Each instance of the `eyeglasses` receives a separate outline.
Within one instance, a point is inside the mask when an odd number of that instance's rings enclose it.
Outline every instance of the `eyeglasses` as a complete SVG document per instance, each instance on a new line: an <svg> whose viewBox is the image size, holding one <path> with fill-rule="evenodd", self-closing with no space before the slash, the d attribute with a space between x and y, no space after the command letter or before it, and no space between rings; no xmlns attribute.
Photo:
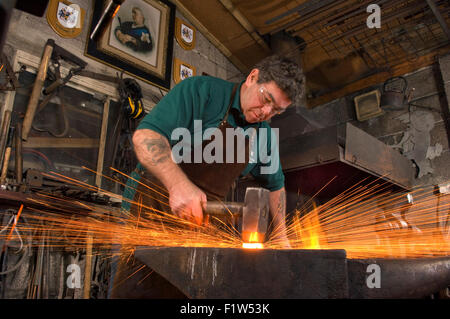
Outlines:
<svg viewBox="0 0 450 319"><path fill-rule="evenodd" d="M258 90L259 100L260 98L260 103L265 106L269 106L271 109L271 114L280 114L282 113L286 110L276 105L275 104L271 95L268 91L264 86L261 86Z"/></svg>

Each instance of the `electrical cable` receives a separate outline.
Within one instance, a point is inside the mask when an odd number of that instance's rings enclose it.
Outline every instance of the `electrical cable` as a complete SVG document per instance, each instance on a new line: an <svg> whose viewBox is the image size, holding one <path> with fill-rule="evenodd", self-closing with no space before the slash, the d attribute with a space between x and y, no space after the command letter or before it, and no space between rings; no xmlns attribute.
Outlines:
<svg viewBox="0 0 450 319"><path fill-rule="evenodd" d="M14 230L19 238L20 244L20 248L17 250L20 251L22 250L24 245L23 246L23 241L21 237L19 232L18 232L16 228ZM9 221L7 225L7 226L4 227L0 232L1 233L5 231L5 230L9 228L8 227L12 220L13 221L15 218L15 216L12 216ZM5 243L4 243L5 245L7 244Z"/></svg>
<svg viewBox="0 0 450 319"><path fill-rule="evenodd" d="M25 246L24 250L20 259L13 267L5 271L1 272L0 271L0 275L5 275L11 273L15 271L24 263L25 259L27 259L28 252L31 245L31 243L30 242L28 246Z"/></svg>
<svg viewBox="0 0 450 319"><path fill-rule="evenodd" d="M18 252L22 251L22 255L18 262L11 268L7 270L0 272L0 275L5 275L13 272L17 270L24 262L27 259L28 253L31 247L31 241L28 237L28 243L27 245L23 245L23 241L17 226L16 226L14 230L17 234L18 235L21 242L21 247L18 251ZM15 217L14 214L10 219L6 227L2 228L1 232L5 231L8 227L10 223ZM28 221L27 223L25 216L21 216L20 218L22 218L24 224L28 225ZM8 210L9 212L14 211L12 210Z"/></svg>

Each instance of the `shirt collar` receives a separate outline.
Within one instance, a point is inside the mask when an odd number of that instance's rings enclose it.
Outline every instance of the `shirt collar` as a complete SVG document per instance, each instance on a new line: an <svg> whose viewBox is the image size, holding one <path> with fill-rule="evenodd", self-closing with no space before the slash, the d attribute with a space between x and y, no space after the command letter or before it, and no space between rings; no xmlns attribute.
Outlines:
<svg viewBox="0 0 450 319"><path fill-rule="evenodd" d="M245 119L245 117L241 109L240 94L241 88L244 82L245 81L241 81L237 89L233 102L231 106L230 112L233 116L235 120L237 125L241 127L256 126L258 126L262 123L248 123Z"/></svg>

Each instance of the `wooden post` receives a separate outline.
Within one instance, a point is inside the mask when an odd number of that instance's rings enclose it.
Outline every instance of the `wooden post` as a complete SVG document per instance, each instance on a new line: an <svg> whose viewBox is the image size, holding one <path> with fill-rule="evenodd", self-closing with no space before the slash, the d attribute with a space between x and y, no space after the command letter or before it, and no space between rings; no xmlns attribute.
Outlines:
<svg viewBox="0 0 450 319"><path fill-rule="evenodd" d="M16 124L15 146L15 165L16 177L16 181L19 185L22 183L23 175L23 167L22 146L22 126L21 122Z"/></svg>
<svg viewBox="0 0 450 319"><path fill-rule="evenodd" d="M110 101L109 97L105 100L104 104L102 124L101 131L99 146L98 152L97 169L97 173L95 181L95 185L99 188L101 188L101 183L102 179L103 167L105 150L107 131L107 127L109 115L109 109Z"/></svg>
<svg viewBox="0 0 450 319"><path fill-rule="evenodd" d="M91 276L92 272L91 270L92 266L92 255L93 239L92 235L87 236L86 247L86 257L85 268L84 287L83 298L85 299L89 299L90 297Z"/></svg>
<svg viewBox="0 0 450 319"><path fill-rule="evenodd" d="M0 140L0 162L3 163L1 160L3 159L4 149L6 145L7 141L9 127L10 125L11 116L11 112L10 110L6 110L3 117L1 130L0 135L1 133ZM0 166L0 167L4 165L3 164Z"/></svg>
<svg viewBox="0 0 450 319"><path fill-rule="evenodd" d="M12 141L14 136L14 132L15 128L10 126L7 138L7 143L4 157L3 161L3 165L0 178L0 183L1 185L5 185L6 181L8 166L10 158L12 147Z"/></svg>

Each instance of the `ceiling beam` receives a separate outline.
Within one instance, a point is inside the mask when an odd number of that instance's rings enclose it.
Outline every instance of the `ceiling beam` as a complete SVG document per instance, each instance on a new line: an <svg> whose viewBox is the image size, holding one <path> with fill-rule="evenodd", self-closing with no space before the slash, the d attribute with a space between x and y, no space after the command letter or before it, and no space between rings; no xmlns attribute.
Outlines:
<svg viewBox="0 0 450 319"><path fill-rule="evenodd" d="M231 1L232 0L219 0L222 4L236 19L252 37L262 48L264 50L269 54L271 50L270 49L267 44L261 37L253 26L245 17L240 11L240 10L235 7Z"/></svg>
<svg viewBox="0 0 450 319"><path fill-rule="evenodd" d="M433 13L440 25L447 37L450 42L450 32L449 27L446 22L438 8L434 2L435 1L430 0L426 0L427 3Z"/></svg>
<svg viewBox="0 0 450 319"><path fill-rule="evenodd" d="M223 54L234 64L238 70L245 74L248 73L255 62L250 60L259 59L271 54L271 50L257 32L247 20L241 12L236 9L232 3L224 0L208 0L208 5L212 8L217 8L217 5L222 6L224 11L228 13L229 17L221 16L222 19L228 20L234 31L229 28L227 30L227 25L222 25L219 29L216 21L212 22L210 17L202 15L201 10L190 0L173 0L178 10ZM241 40L242 50L236 50L235 46L240 43ZM255 56L255 50L260 51ZM235 29L239 29L238 33Z"/></svg>

